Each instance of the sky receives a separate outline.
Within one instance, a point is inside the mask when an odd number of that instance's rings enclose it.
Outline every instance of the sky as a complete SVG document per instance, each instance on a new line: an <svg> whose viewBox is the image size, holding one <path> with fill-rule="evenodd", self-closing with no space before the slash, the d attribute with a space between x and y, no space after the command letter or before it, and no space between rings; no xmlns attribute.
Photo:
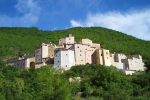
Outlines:
<svg viewBox="0 0 150 100"><path fill-rule="evenodd" d="M50 31L67 29L69 28L82 26L80 27L104 27L110 29L116 30L143 40L150 41L150 0L0 0L0 27L36 27L40 30L52 30Z"/></svg>

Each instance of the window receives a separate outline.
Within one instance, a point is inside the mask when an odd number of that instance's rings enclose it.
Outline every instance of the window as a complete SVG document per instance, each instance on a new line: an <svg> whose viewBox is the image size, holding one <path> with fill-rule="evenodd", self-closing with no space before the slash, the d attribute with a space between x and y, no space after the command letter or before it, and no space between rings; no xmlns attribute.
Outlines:
<svg viewBox="0 0 150 100"><path fill-rule="evenodd" d="M61 40L60 39L60 41L61 41Z"/></svg>
<svg viewBox="0 0 150 100"><path fill-rule="evenodd" d="M59 64L59 61L58 62Z"/></svg>
<svg viewBox="0 0 150 100"><path fill-rule="evenodd" d="M80 55L81 57L81 54Z"/></svg>
<svg viewBox="0 0 150 100"><path fill-rule="evenodd" d="M59 65L58 66L59 68Z"/></svg>
<svg viewBox="0 0 150 100"><path fill-rule="evenodd" d="M71 40L70 37L69 40Z"/></svg>
<svg viewBox="0 0 150 100"><path fill-rule="evenodd" d="M24 65L24 64L25 63L21 64Z"/></svg>
<svg viewBox="0 0 150 100"><path fill-rule="evenodd" d="M101 55L102 57L102 54Z"/></svg>
<svg viewBox="0 0 150 100"><path fill-rule="evenodd" d="M39 60L40 62L40 59Z"/></svg>
<svg viewBox="0 0 150 100"><path fill-rule="evenodd" d="M67 68L67 65L66 66Z"/></svg>
<svg viewBox="0 0 150 100"><path fill-rule="evenodd" d="M51 50L51 52L52 52L52 51Z"/></svg>
<svg viewBox="0 0 150 100"><path fill-rule="evenodd" d="M79 48L79 46L76 47Z"/></svg>
<svg viewBox="0 0 150 100"><path fill-rule="evenodd" d="M107 58L108 60L108 57Z"/></svg>
<svg viewBox="0 0 150 100"><path fill-rule="evenodd" d="M66 55L67 57L67 54Z"/></svg>
<svg viewBox="0 0 150 100"><path fill-rule="evenodd" d="M83 61L82 59L81 61Z"/></svg>
<svg viewBox="0 0 150 100"><path fill-rule="evenodd" d="M106 55L108 55L108 52L106 52Z"/></svg>
<svg viewBox="0 0 150 100"><path fill-rule="evenodd" d="M82 50L79 51L82 52Z"/></svg>

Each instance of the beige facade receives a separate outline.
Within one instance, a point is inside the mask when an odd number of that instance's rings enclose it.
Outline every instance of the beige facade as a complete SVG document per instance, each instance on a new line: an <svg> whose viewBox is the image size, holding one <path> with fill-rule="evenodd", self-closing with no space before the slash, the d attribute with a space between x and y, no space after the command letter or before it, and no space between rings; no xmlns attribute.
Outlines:
<svg viewBox="0 0 150 100"><path fill-rule="evenodd" d="M103 65L103 55L102 51L103 53L102 49L96 49L96 61L97 59L96 64L98 65L101 64L99 65Z"/></svg>
<svg viewBox="0 0 150 100"><path fill-rule="evenodd" d="M58 47L54 44L50 44L52 45L48 46L48 57L53 58L54 58L54 50ZM63 46L63 45L62 44L62 46ZM61 46L60 45L60 47L61 47Z"/></svg>
<svg viewBox="0 0 150 100"><path fill-rule="evenodd" d="M95 47L97 49L101 48L100 44L96 43L92 43L92 47Z"/></svg>
<svg viewBox="0 0 150 100"><path fill-rule="evenodd" d="M103 65L106 66L110 66L111 65L110 54L109 50L103 49Z"/></svg>
<svg viewBox="0 0 150 100"><path fill-rule="evenodd" d="M70 33L69 36L68 34L66 38L63 38L59 39L59 44L65 44L63 45L70 44L74 44L74 35L73 37Z"/></svg>
<svg viewBox="0 0 150 100"><path fill-rule="evenodd" d="M31 55L26 55L26 57L29 56L31 57L30 58L26 58L22 57L23 58L19 57L19 59L15 59L17 58L14 59L16 60L12 59L14 61L9 61L11 60L7 61L7 65L16 66L18 68L25 69L26 68L30 68L31 66L35 66L35 57L30 56L32 55L34 54L29 54Z"/></svg>
<svg viewBox="0 0 150 100"><path fill-rule="evenodd" d="M86 39L82 39L77 42L81 44L86 44L92 46L92 40L85 38Z"/></svg>
<svg viewBox="0 0 150 100"><path fill-rule="evenodd" d="M75 56L75 64L77 65L81 65L79 64L85 65L85 49L83 44L76 44L78 43L74 44L74 48L75 54L74 52Z"/></svg>
<svg viewBox="0 0 150 100"><path fill-rule="evenodd" d="M64 45L62 44L60 44L55 47L57 48L64 48Z"/></svg>

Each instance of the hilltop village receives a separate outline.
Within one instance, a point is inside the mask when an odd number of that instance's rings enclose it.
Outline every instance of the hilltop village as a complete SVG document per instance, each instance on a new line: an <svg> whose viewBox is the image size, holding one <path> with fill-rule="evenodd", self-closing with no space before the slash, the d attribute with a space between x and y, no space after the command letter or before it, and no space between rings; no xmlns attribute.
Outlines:
<svg viewBox="0 0 150 100"><path fill-rule="evenodd" d="M13 65L23 69L33 66L36 68L40 68L42 66L53 65L53 67L58 69L63 68L66 70L69 70L72 66L77 65L84 65L87 63L92 64L90 63L95 63L98 65L100 64L106 66L115 66L118 70L122 70L126 75L131 74L131 75L135 73L136 71L141 70L139 71L144 71L144 69L146 69L142 60L142 56L137 54L138 55L133 55L133 57L129 57L127 56L123 53L110 53L109 50L107 50L103 48L101 48L100 44L96 43L93 43L92 40L85 38L86 39L82 39L77 43L74 41L75 37L70 34L65 38L63 38L59 39L59 45L52 44L51 42L49 43L42 43L42 45L38 47L35 48L35 53L26 55L26 53L24 56L11 59L7 60L7 65Z"/></svg>

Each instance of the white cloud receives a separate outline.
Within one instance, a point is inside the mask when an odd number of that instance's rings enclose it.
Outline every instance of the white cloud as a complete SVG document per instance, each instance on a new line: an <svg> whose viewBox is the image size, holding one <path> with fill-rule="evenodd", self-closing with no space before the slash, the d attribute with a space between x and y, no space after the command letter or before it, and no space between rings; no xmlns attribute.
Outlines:
<svg viewBox="0 0 150 100"><path fill-rule="evenodd" d="M119 12L109 12L102 14L103 13L92 14L88 14L88 15L85 21L78 21L72 20L70 21L72 26L73 27L80 26L84 27L99 26L104 27L115 30L125 33L129 35L131 35L138 38L146 40L150 40L150 9L146 9L146 10L137 11L133 10L129 12L122 14Z"/></svg>
<svg viewBox="0 0 150 100"><path fill-rule="evenodd" d="M73 27L77 26L81 26L82 28L82 26L78 20L78 22L73 20L70 21Z"/></svg>
<svg viewBox="0 0 150 100"><path fill-rule="evenodd" d="M10 27L15 27L13 26L22 27L29 27L36 24L38 21L40 14L41 9L38 5L38 1L28 0L18 0L18 1L17 5L14 6L17 10L19 13L20 14L24 15L20 17L17 16L12 18L7 16L8 15L1 15L0 18L0 27L7 27L5 26Z"/></svg>

